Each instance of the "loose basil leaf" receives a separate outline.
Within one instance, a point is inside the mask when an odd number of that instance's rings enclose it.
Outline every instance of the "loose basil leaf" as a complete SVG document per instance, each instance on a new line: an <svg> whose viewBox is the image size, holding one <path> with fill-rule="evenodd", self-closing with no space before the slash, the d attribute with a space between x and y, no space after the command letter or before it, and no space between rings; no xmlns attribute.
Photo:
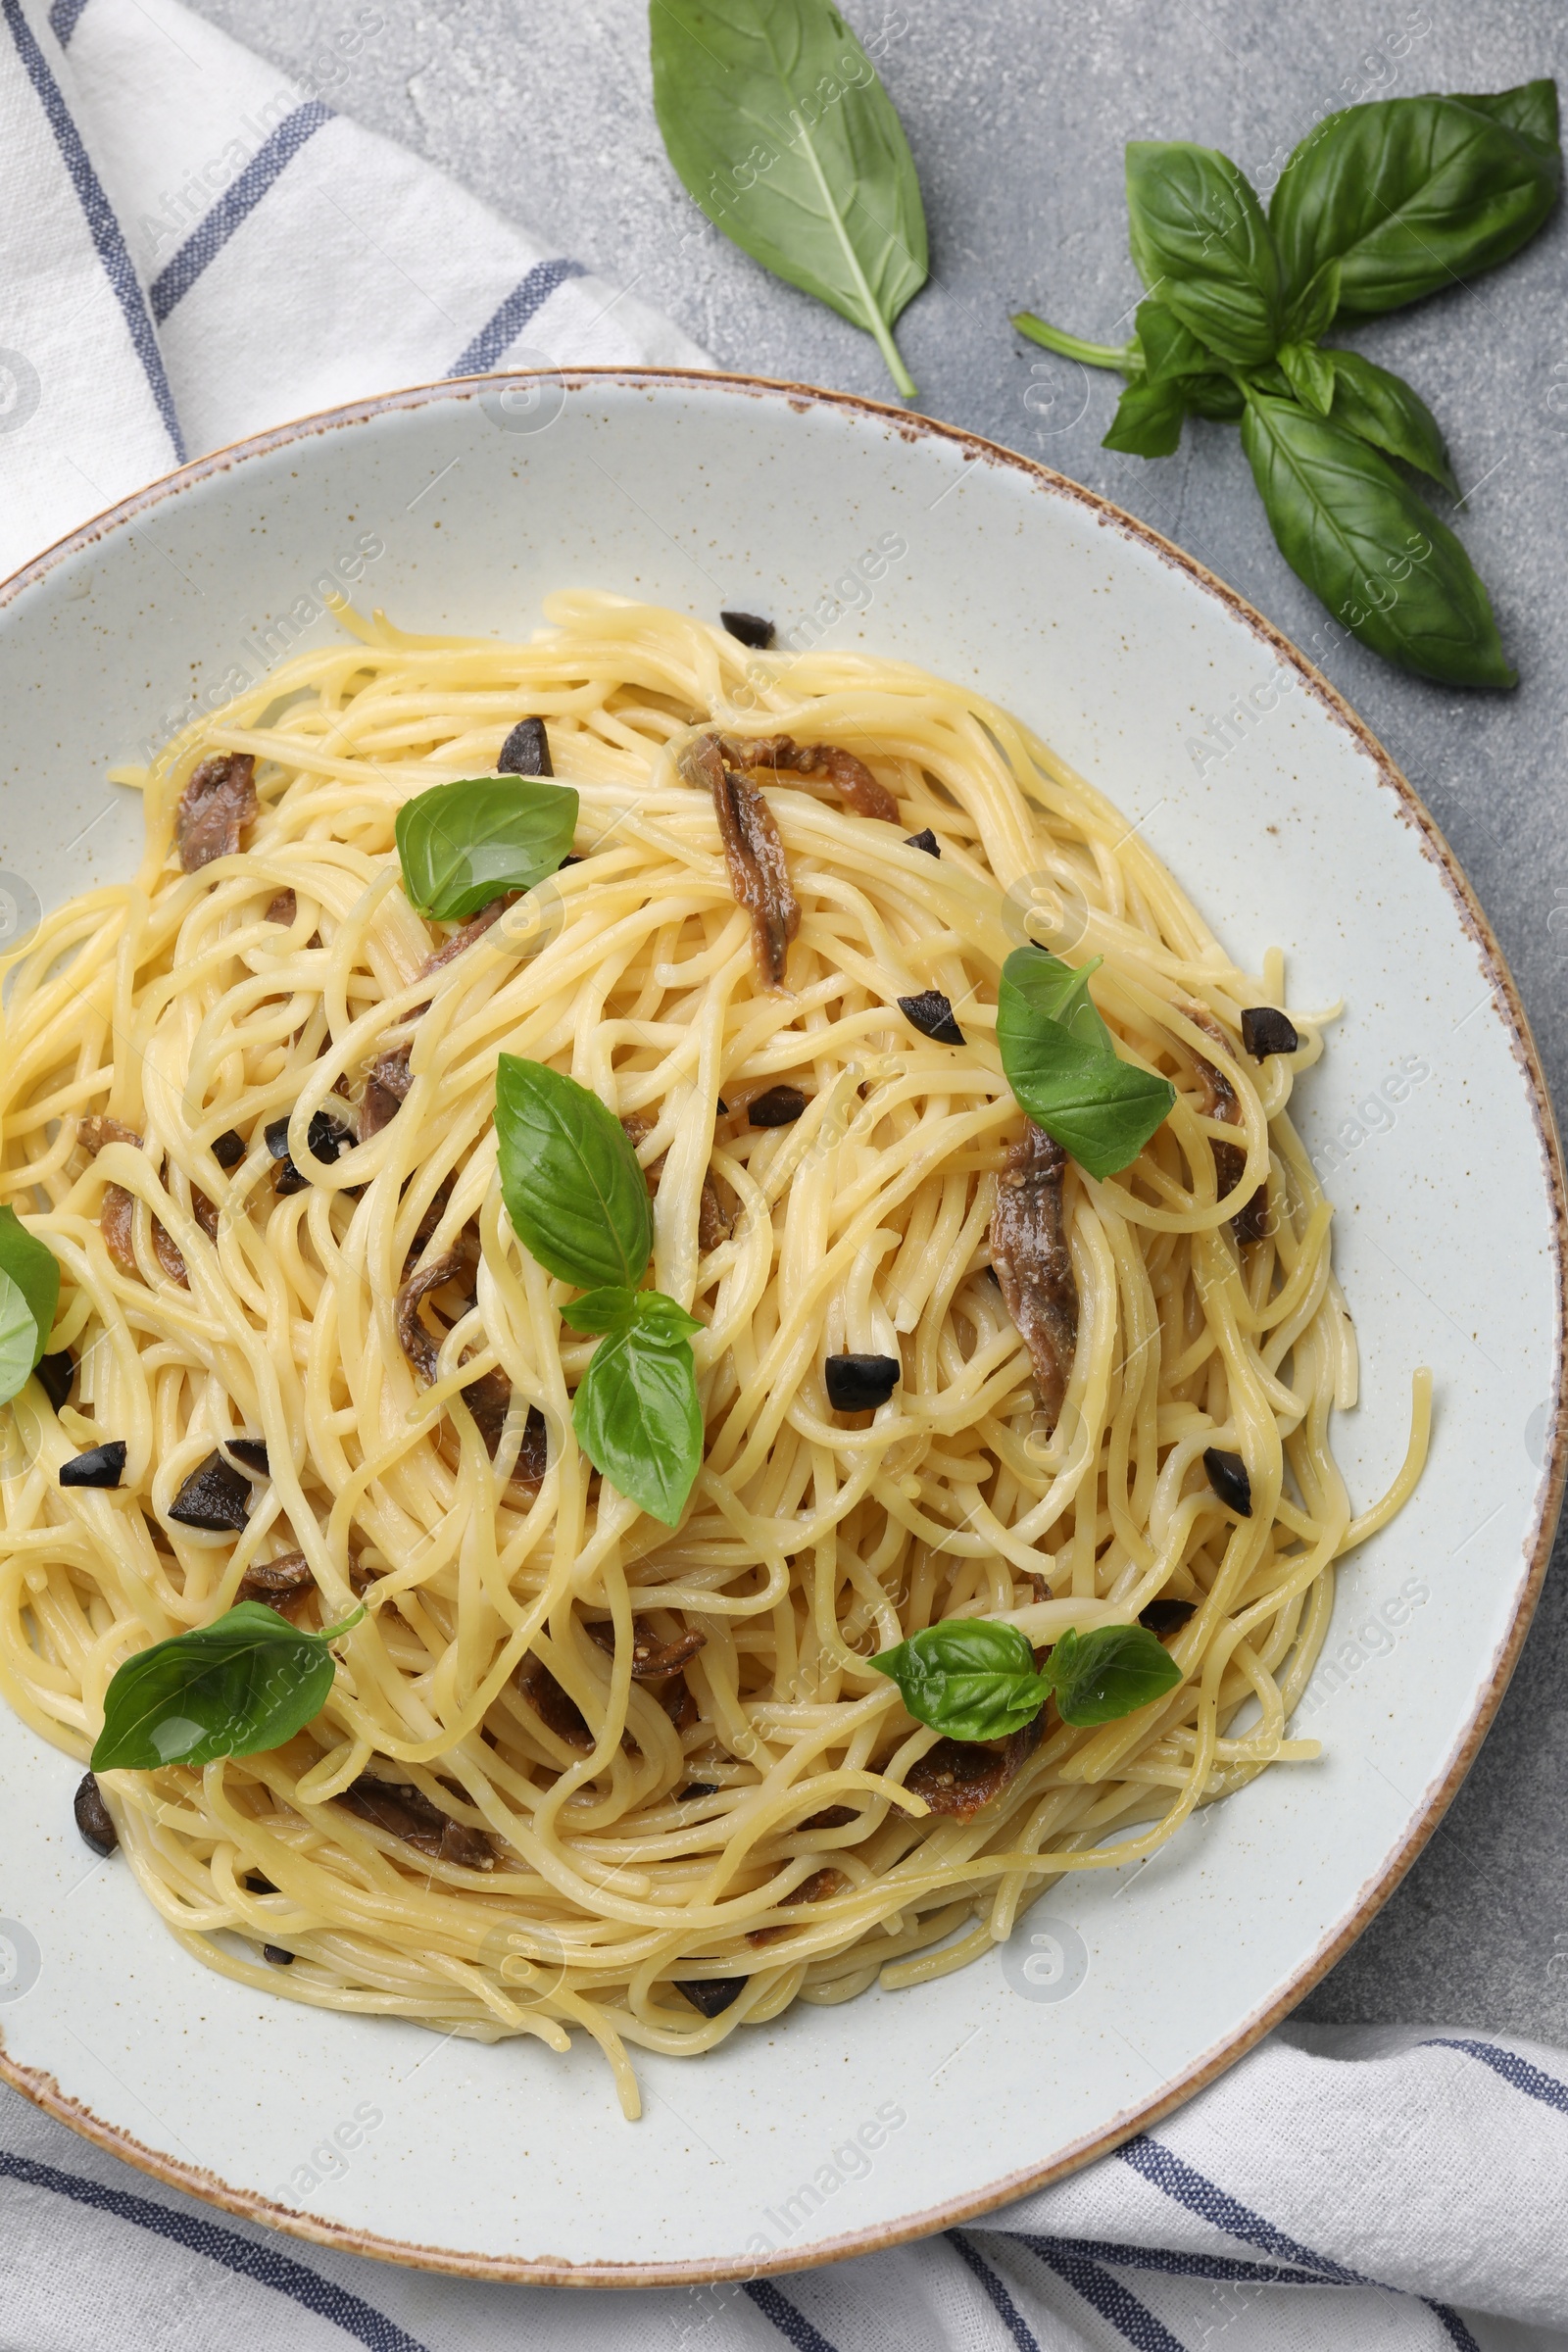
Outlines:
<svg viewBox="0 0 1568 2352"><path fill-rule="evenodd" d="M59 1303L60 1267L52 1251L24 1226L11 1206L0 1207L0 1272L7 1276L24 1300L33 1326L30 1357L21 1380L8 1389L0 1379L0 1402L14 1395L43 1356Z"/></svg>
<svg viewBox="0 0 1568 2352"><path fill-rule="evenodd" d="M653 1246L653 1225L646 1181L622 1127L597 1097L569 1077L535 1062L501 1054L497 1070L496 1120L503 1198L514 1231L541 1265L554 1275L590 1291L608 1285L634 1288L644 1274Z"/></svg>
<svg viewBox="0 0 1568 2352"><path fill-rule="evenodd" d="M1148 382L1154 384L1214 369L1214 353L1162 302L1149 296L1137 306L1135 317L1138 342Z"/></svg>
<svg viewBox="0 0 1568 2352"><path fill-rule="evenodd" d="M1102 1180L1129 1165L1167 1116L1176 1099L1172 1084L1122 1059L1086 994L1088 970L1077 972L1037 949L1019 949L1004 963L999 990L998 1040L1004 1075L1023 1110L1093 1176Z"/></svg>
<svg viewBox="0 0 1568 2352"><path fill-rule="evenodd" d="M558 869L571 849L578 813L578 794L570 787L530 779L500 777L460 781L434 787L405 803L396 813L395 837L407 897L418 912L439 920L463 920L507 892L527 890Z"/></svg>
<svg viewBox="0 0 1568 2352"><path fill-rule="evenodd" d="M900 393L911 398L916 390L893 341L892 325L928 274L927 233L918 180L900 119L852 28L826 0L650 0L654 108L669 158L686 188L709 219L763 267L829 305L875 337Z"/></svg>
<svg viewBox="0 0 1568 2352"><path fill-rule="evenodd" d="M126 1661L114 1675L105 1696L105 1723L90 1758L91 1770L150 1770L175 1763L195 1764L276 1748L320 1713L334 1679L335 1663L328 1643L364 1616L363 1608L341 1624L319 1633L302 1632L263 1602L245 1602L227 1612L211 1626L163 1641Z"/></svg>
<svg viewBox="0 0 1568 2352"><path fill-rule="evenodd" d="M1339 311L1341 292L1341 265L1337 259L1330 259L1289 305L1284 330L1288 341L1315 342L1328 330Z"/></svg>
<svg viewBox="0 0 1568 2352"><path fill-rule="evenodd" d="M33 1313L23 1291L9 1275L0 1271L0 1403L16 1396L33 1372L37 1328Z"/></svg>
<svg viewBox="0 0 1568 2352"><path fill-rule="evenodd" d="M704 1427L689 1334L702 1326L661 1294L637 1294L636 1313L600 1342L578 1388L571 1416L580 1447L596 1468L640 1508L670 1527L679 1520L702 1461Z"/></svg>
<svg viewBox="0 0 1568 2352"><path fill-rule="evenodd" d="M1433 415L1417 392L1398 376L1353 352L1334 348L1323 353L1334 371L1333 420L1440 482L1456 499L1460 494L1444 438Z"/></svg>
<svg viewBox="0 0 1568 2352"><path fill-rule="evenodd" d="M1555 85L1543 81L1486 98L1431 95L1379 101L1334 114L1308 134L1292 156L1271 199L1269 220L1290 283L1302 288L1331 258L1341 262L1340 307L1343 315L1380 315L1507 260L1541 227L1555 201L1561 177Z"/></svg>
<svg viewBox="0 0 1568 2352"><path fill-rule="evenodd" d="M1291 402L1253 394L1242 424L1242 441L1281 551L1303 581L1374 652L1423 675L1455 685L1512 687L1518 676L1506 662L1487 593L1458 540L1365 440Z"/></svg>
<svg viewBox="0 0 1568 2352"><path fill-rule="evenodd" d="M925 1628L892 1649L866 1661L897 1684L906 1710L913 1717L953 1739L972 1741L1005 1738L1035 1719L1049 1694L1050 1682L1036 1673L1030 1643L1018 1627L990 1621L959 1619Z"/></svg>
<svg viewBox="0 0 1568 2352"><path fill-rule="evenodd" d="M1125 150L1131 255L1146 284L1220 359L1243 367L1272 357L1281 332L1284 285L1278 253L1256 194L1232 161L1217 151L1187 143L1134 141Z"/></svg>
<svg viewBox="0 0 1568 2352"><path fill-rule="evenodd" d="M1171 454L1178 448L1185 412L1181 389L1175 382L1154 383L1136 378L1122 393L1110 428L1103 437L1102 447L1151 459Z"/></svg>
<svg viewBox="0 0 1568 2352"><path fill-rule="evenodd" d="M1140 1625L1103 1626L1081 1636L1071 1628L1060 1637L1048 1656L1044 1670L1063 1721L1079 1728L1118 1719L1162 1696L1181 1683L1181 1670L1156 1637Z"/></svg>
<svg viewBox="0 0 1568 2352"><path fill-rule="evenodd" d="M1299 400L1317 414L1327 416L1332 405L1335 383L1334 369L1327 356L1313 342L1292 341L1281 344L1277 361Z"/></svg>

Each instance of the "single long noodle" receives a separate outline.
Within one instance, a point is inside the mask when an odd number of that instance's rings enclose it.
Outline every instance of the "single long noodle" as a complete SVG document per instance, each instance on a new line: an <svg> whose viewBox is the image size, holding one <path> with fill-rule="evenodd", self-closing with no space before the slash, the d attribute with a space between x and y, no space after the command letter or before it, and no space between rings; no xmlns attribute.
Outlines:
<svg viewBox="0 0 1568 2352"><path fill-rule="evenodd" d="M1148 1854L1196 1807L1317 1747L1285 1732L1327 1628L1336 1555L1386 1515L1352 1512L1327 1439L1331 1405L1354 1400L1354 1339L1330 1268L1329 1209L1287 1113L1293 1077L1321 1054L1321 1018L1294 1011L1300 1053L1250 1063L1235 1044L1243 1006L1282 1003L1282 960L1245 975L1122 813L998 707L909 666L853 656L760 656L689 617L601 595L569 594L529 645L413 636L348 615L356 641L302 656L170 748L146 775L147 852L135 881L91 892L51 916L14 978L5 1022L0 1188L57 1251L65 1277L53 1346L80 1355L79 1406L19 1400L0 1506L0 1690L43 1736L85 1756L113 1671L133 1650L220 1614L251 1564L303 1550L316 1584L296 1622L322 1626L367 1600L322 1716L276 1752L105 1781L137 1881L190 1951L230 1977L325 2007L395 2015L475 2037L594 2035L637 2112L627 2044L690 2055L789 2007L932 1977L987 1948L1050 1880ZM640 1128L643 1164L657 1166L655 1282L696 1313L707 1454L685 1524L672 1533L601 1488L571 1436L569 1396L594 1345L562 1329L564 1297L511 1235L497 1182L493 1076L502 1049L564 1067ZM1021 1125L995 1048L997 972L1043 905L1075 961L1102 956L1093 993L1127 1055L1174 1079L1177 1106L1133 1169L1102 1184L1069 1170L1065 1209L1081 1319L1064 1409L1048 1431L987 1251L997 1175ZM1160 1594L1196 1604L1171 1645L1187 1679L1167 1700L1094 1731L1056 1725L1004 1791L968 1822L927 1813L904 1783L935 1742L866 1657L949 1616L1006 1615L1038 1642L1136 1615ZM493 767L506 732L525 712L546 718L557 776L579 791L581 857L431 978L419 972L439 939L399 889L392 820L410 794ZM899 827L858 815L802 777L767 783L802 916L783 992L760 984L709 801L682 781L675 754L705 724L848 748L898 797ZM184 875L171 854L174 805L195 761L217 750L254 754L262 812L243 851ZM394 1303L407 1267L448 1250L477 1221L478 1288L424 1387L399 1348ZM196 1534L168 1517L178 1486L221 1438L264 1436L271 1469L240 1537ZM336 1801L369 1768L492 1841L494 1870L434 1859ZM312 1113L346 1108L379 1052L412 1038L413 1089L382 1131L329 1166L306 1152ZM497 1365L550 1432L543 1484L517 1481L518 1413L493 1461L456 1393ZM646 1638L700 1631L686 1728L630 1675L633 1619ZM829 1409L821 1365L843 1348L900 1358L902 1384L872 1418ZM545 1664L587 1723L591 1751L557 1734L516 1677L529 1656ZM60 1462L111 1436L129 1447L122 1491L61 1490ZM1222 1027L1237 1122L1205 1118L1198 1011ZM929 1043L895 1001L933 988L949 997L967 1043ZM1203 1476L1206 1446L1246 1458L1253 1514L1236 1521ZM134 1275L116 1266L99 1226L106 1183L133 1194ZM737 1104L783 1081L808 1097L795 1124L752 1129ZM306 1188L278 1198L261 1129L286 1114ZM76 1122L98 1112L146 1136L82 1158ZM1266 1182L1269 1230L1243 1252L1228 1220ZM732 2005L706 2018L676 1986L743 1976ZM730 1235L699 1247L704 1180L732 1203ZM1427 1423L1422 1392L1390 1510L1418 1475ZM1222 1200L1210 1146L1229 1135L1247 1168ZM166 1270L154 1219L184 1258L188 1288ZM248 1150L226 1170L210 1147L232 1129ZM941 859L905 843L930 825Z"/></svg>

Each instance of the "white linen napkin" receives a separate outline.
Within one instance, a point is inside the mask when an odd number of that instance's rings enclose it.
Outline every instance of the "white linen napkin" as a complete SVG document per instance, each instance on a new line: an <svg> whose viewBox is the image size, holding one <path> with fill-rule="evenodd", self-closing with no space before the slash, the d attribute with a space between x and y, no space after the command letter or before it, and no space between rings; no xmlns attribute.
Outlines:
<svg viewBox="0 0 1568 2352"><path fill-rule="evenodd" d="M186 460L290 418L385 390L508 365L648 363L705 368L709 357L667 319L496 215L406 150L367 129L171 0L0 0L0 579L93 514ZM380 10L367 5L334 39L347 52L373 35Z"/></svg>
<svg viewBox="0 0 1568 2352"><path fill-rule="evenodd" d="M321 2352L356 2341L377 2352L611 2352L645 2345L684 2352L1568 2352L1568 2056L1480 2032L1286 2028L1199 2099L1113 2157L1004 2213L912 2246L798 2276L662 2292L601 2294L475 2284L337 2255L220 2215L131 2172L0 2087L0 2352ZM708 363L675 326L501 220L402 149L334 115L329 106L170 0L0 0L0 575L179 460L312 410L413 382L512 363ZM378 10L366 7L338 42L368 36Z"/></svg>

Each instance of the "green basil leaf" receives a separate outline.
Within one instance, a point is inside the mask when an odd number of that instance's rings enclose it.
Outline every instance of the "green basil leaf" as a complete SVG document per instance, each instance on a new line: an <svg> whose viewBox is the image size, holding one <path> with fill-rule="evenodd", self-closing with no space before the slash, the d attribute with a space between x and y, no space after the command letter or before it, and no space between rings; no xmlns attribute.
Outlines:
<svg viewBox="0 0 1568 2352"><path fill-rule="evenodd" d="M891 327L928 274L927 233L918 180L902 123L865 51L838 9L820 0L650 0L654 107L670 162L707 218L764 268L819 299L875 337L900 393L911 398L916 391L894 343Z"/></svg>
<svg viewBox="0 0 1568 2352"><path fill-rule="evenodd" d="M1217 151L1187 143L1135 141L1125 151L1132 258L1146 284L1220 359L1243 367L1271 357L1281 332L1284 281L1275 244L1256 195L1233 162Z"/></svg>
<svg viewBox="0 0 1568 2352"><path fill-rule="evenodd" d="M1292 341L1281 344L1278 354L1278 363L1298 399L1317 414L1327 416L1332 405L1335 384L1334 369L1327 356L1313 342Z"/></svg>
<svg viewBox="0 0 1568 2352"><path fill-rule="evenodd" d="M1245 411L1245 397L1233 377L1215 372L1182 379L1180 386L1185 404L1190 412L1210 419L1228 422L1237 422Z"/></svg>
<svg viewBox="0 0 1568 2352"><path fill-rule="evenodd" d="M1331 417L1357 435L1435 479L1455 498L1460 495L1444 438L1433 415L1417 392L1399 377L1356 353L1337 348L1323 353L1333 369L1335 382Z"/></svg>
<svg viewBox="0 0 1568 2352"><path fill-rule="evenodd" d="M1180 387L1174 382L1152 383L1139 378L1128 384L1120 397L1112 424L1101 443L1103 448L1152 459L1173 454L1179 443L1185 413Z"/></svg>
<svg viewBox="0 0 1568 2352"><path fill-rule="evenodd" d="M689 1332L701 1327L674 1302L657 1294L639 1294L637 1317L601 1341L577 1389L572 1418L579 1445L595 1467L641 1509L669 1526L678 1523L702 1461L704 1428Z"/></svg>
<svg viewBox="0 0 1568 2352"><path fill-rule="evenodd" d="M33 1313L23 1291L10 1276L0 1271L0 1402L8 1401L19 1394L34 1369L37 1327Z"/></svg>
<svg viewBox="0 0 1568 2352"><path fill-rule="evenodd" d="M1285 333L1287 341L1314 343L1329 329L1340 308L1342 267L1337 259L1330 259L1316 272L1310 281L1290 304L1286 315Z"/></svg>
<svg viewBox="0 0 1568 2352"><path fill-rule="evenodd" d="M594 1094L570 1078L538 1063L502 1054L497 1064L496 1119L503 1199L515 1233L546 1271L590 1291L609 1285L634 1288L642 1279L653 1246L652 1214L645 1178L621 1125Z"/></svg>
<svg viewBox="0 0 1568 2352"><path fill-rule="evenodd" d="M246 1601L206 1627L157 1643L122 1664L106 1691L104 1726L91 1755L91 1770L149 1770L176 1762L197 1765L231 1755L245 1755L278 1747L319 1713L334 1680L335 1664L328 1642L364 1613L321 1634L302 1632L266 1604Z"/></svg>
<svg viewBox="0 0 1568 2352"><path fill-rule="evenodd" d="M1004 1075L1023 1110L1095 1177L1102 1180L1131 1163L1173 1107L1176 1093L1168 1081L1123 1060L1086 991L1092 964L1076 971L1039 949L1015 950L1004 965L999 989L998 1039Z"/></svg>
<svg viewBox="0 0 1568 2352"><path fill-rule="evenodd" d="M1135 316L1138 343L1144 359L1145 372L1150 383L1161 383L1174 378L1202 373L1214 369L1214 355L1165 303L1149 296L1138 305Z"/></svg>
<svg viewBox="0 0 1568 2352"><path fill-rule="evenodd" d="M563 1318L571 1329L583 1334L614 1333L631 1328L636 1316L636 1301L639 1295L627 1286L604 1286L585 1294L563 1308Z"/></svg>
<svg viewBox="0 0 1568 2352"><path fill-rule="evenodd" d="M1368 317L1398 307L1503 262L1538 231L1553 206L1561 179L1555 85L1544 81L1486 98L1432 95L1377 101L1327 117L1296 149L1272 196L1269 219L1291 285L1302 288L1331 258L1341 263L1340 312Z"/></svg>
<svg viewBox="0 0 1568 2352"><path fill-rule="evenodd" d="M1375 653L1421 674L1453 684L1507 688L1517 680L1506 661L1487 594L1458 540L1365 440L1293 403L1254 394L1242 424L1242 440L1282 554L1307 585Z"/></svg>
<svg viewBox="0 0 1568 2352"><path fill-rule="evenodd" d="M1181 1670L1156 1637L1141 1625L1103 1626L1081 1636L1070 1628L1051 1649L1043 1670L1063 1722L1081 1727L1116 1720L1164 1695L1182 1682Z"/></svg>
<svg viewBox="0 0 1568 2352"><path fill-rule="evenodd" d="M30 1360L23 1377L24 1381L43 1356L58 1305L60 1283L59 1263L51 1250L23 1225L12 1206L0 1206L0 1268L23 1297L34 1327ZM15 1395L22 1384L19 1380L14 1388L5 1389L0 1402Z"/></svg>
<svg viewBox="0 0 1568 2352"><path fill-rule="evenodd" d="M953 1739L972 1741L1005 1738L1034 1719L1047 1697L1049 1686L1035 1671L1031 1646L1018 1627L983 1620L950 1620L922 1630L892 1649L866 1661L897 1684L908 1714Z"/></svg>
<svg viewBox="0 0 1568 2352"><path fill-rule="evenodd" d="M574 788L527 778L501 777L461 781L434 787L405 803L396 813L395 837L407 897L418 912L439 920L463 920L508 892L528 890L557 870L571 849L578 813L578 796Z"/></svg>

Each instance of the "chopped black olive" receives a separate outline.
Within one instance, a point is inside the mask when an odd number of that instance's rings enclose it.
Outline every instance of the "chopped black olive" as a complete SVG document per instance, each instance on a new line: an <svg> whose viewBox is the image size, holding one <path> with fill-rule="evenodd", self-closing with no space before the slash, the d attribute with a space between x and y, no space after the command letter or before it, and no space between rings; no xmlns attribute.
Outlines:
<svg viewBox="0 0 1568 2352"><path fill-rule="evenodd" d="M1270 1055L1293 1054L1298 1049L1299 1039L1294 1024L1285 1013L1273 1007L1245 1008L1240 1016L1244 1050L1253 1058L1260 1061Z"/></svg>
<svg viewBox="0 0 1568 2352"><path fill-rule="evenodd" d="M677 1802L697 1801L716 1793L717 1786L694 1781L685 1785L677 1793Z"/></svg>
<svg viewBox="0 0 1568 2352"><path fill-rule="evenodd" d="M906 838L906 845L918 849L935 858L940 858L941 855L940 847L931 828L927 827Z"/></svg>
<svg viewBox="0 0 1568 2352"><path fill-rule="evenodd" d="M1140 1613L1139 1624L1161 1639L1180 1630L1196 1612L1198 1603L1174 1597L1162 1596L1152 1601Z"/></svg>
<svg viewBox="0 0 1568 2352"><path fill-rule="evenodd" d="M552 777L554 773L544 721L535 715L518 720L508 735L497 760L497 772L523 776Z"/></svg>
<svg viewBox="0 0 1568 2352"><path fill-rule="evenodd" d="M584 861L581 855L571 852L563 858L561 870Z"/></svg>
<svg viewBox="0 0 1568 2352"><path fill-rule="evenodd" d="M127 1447L124 1441L111 1441L86 1450L61 1465L58 1484L67 1488L76 1487L110 1489L118 1488L126 1461Z"/></svg>
<svg viewBox="0 0 1568 2352"><path fill-rule="evenodd" d="M270 1154L275 1159L288 1158L288 1135L289 1119L287 1115L270 1123L264 1130L264 1140Z"/></svg>
<svg viewBox="0 0 1568 2352"><path fill-rule="evenodd" d="M264 1132L267 1146L273 1158L280 1162L274 1180L274 1191L285 1196L304 1190L310 1180L294 1163L288 1150L288 1120L287 1116L269 1124ZM313 1113L307 1132L308 1145L315 1157L326 1164L333 1164L344 1151L353 1148L355 1138L348 1130L338 1125L323 1108Z"/></svg>
<svg viewBox="0 0 1568 2352"><path fill-rule="evenodd" d="M270 1475L270 1464L266 1440L246 1438L236 1438L227 1442L227 1450L239 1463L265 1477Z"/></svg>
<svg viewBox="0 0 1568 2352"><path fill-rule="evenodd" d="M214 1450L185 1481L170 1507L169 1516L179 1524L206 1532L238 1532L244 1529L249 1515L250 1486L249 1481Z"/></svg>
<svg viewBox="0 0 1568 2352"><path fill-rule="evenodd" d="M726 631L741 643L756 650L767 650L772 647L775 637L775 625L771 620L742 612L721 610L719 617Z"/></svg>
<svg viewBox="0 0 1568 2352"><path fill-rule="evenodd" d="M1204 1450L1203 1461L1211 1488L1218 1497L1241 1517L1250 1518L1252 1514L1250 1477L1246 1464L1238 1454L1212 1447Z"/></svg>
<svg viewBox="0 0 1568 2352"><path fill-rule="evenodd" d="M275 1886L261 1873L248 1873L243 1882L248 1890L257 1893L274 1893L278 1891Z"/></svg>
<svg viewBox="0 0 1568 2352"><path fill-rule="evenodd" d="M74 1360L68 1350L42 1356L33 1373L57 1413L69 1396L75 1370Z"/></svg>
<svg viewBox="0 0 1568 2352"><path fill-rule="evenodd" d="M781 1084L771 1088L752 1102L748 1109L748 1118L751 1125L760 1128L775 1128L794 1123L802 1116L807 1105L807 1098L801 1090L791 1085Z"/></svg>
<svg viewBox="0 0 1568 2352"><path fill-rule="evenodd" d="M900 1378L902 1368L898 1358L884 1355L844 1353L824 1359L824 1376L830 1404L836 1411L858 1411L877 1408L888 1399Z"/></svg>
<svg viewBox="0 0 1568 2352"><path fill-rule="evenodd" d="M709 2018L716 2017L730 2007L745 1988L748 1979L743 1976L729 1979L671 1981L675 1989L696 2009Z"/></svg>
<svg viewBox="0 0 1568 2352"><path fill-rule="evenodd" d="M94 1775L88 1771L79 1784L74 1796L74 1812L76 1826L83 1840L101 1855L108 1855L119 1846L119 1834Z"/></svg>
<svg viewBox="0 0 1568 2352"><path fill-rule="evenodd" d="M953 1045L964 1045L965 1039L954 1016L951 1001L940 991L928 990L912 996L898 998L900 1007L914 1028L936 1042Z"/></svg>
<svg viewBox="0 0 1568 2352"><path fill-rule="evenodd" d="M273 1944L265 1944L261 1947L264 1960L274 1966L290 1966L294 1964L295 1954Z"/></svg>
<svg viewBox="0 0 1568 2352"><path fill-rule="evenodd" d="M223 1169L230 1169L237 1165L246 1155L247 1147L237 1131L230 1129L214 1139L211 1149L215 1158Z"/></svg>

